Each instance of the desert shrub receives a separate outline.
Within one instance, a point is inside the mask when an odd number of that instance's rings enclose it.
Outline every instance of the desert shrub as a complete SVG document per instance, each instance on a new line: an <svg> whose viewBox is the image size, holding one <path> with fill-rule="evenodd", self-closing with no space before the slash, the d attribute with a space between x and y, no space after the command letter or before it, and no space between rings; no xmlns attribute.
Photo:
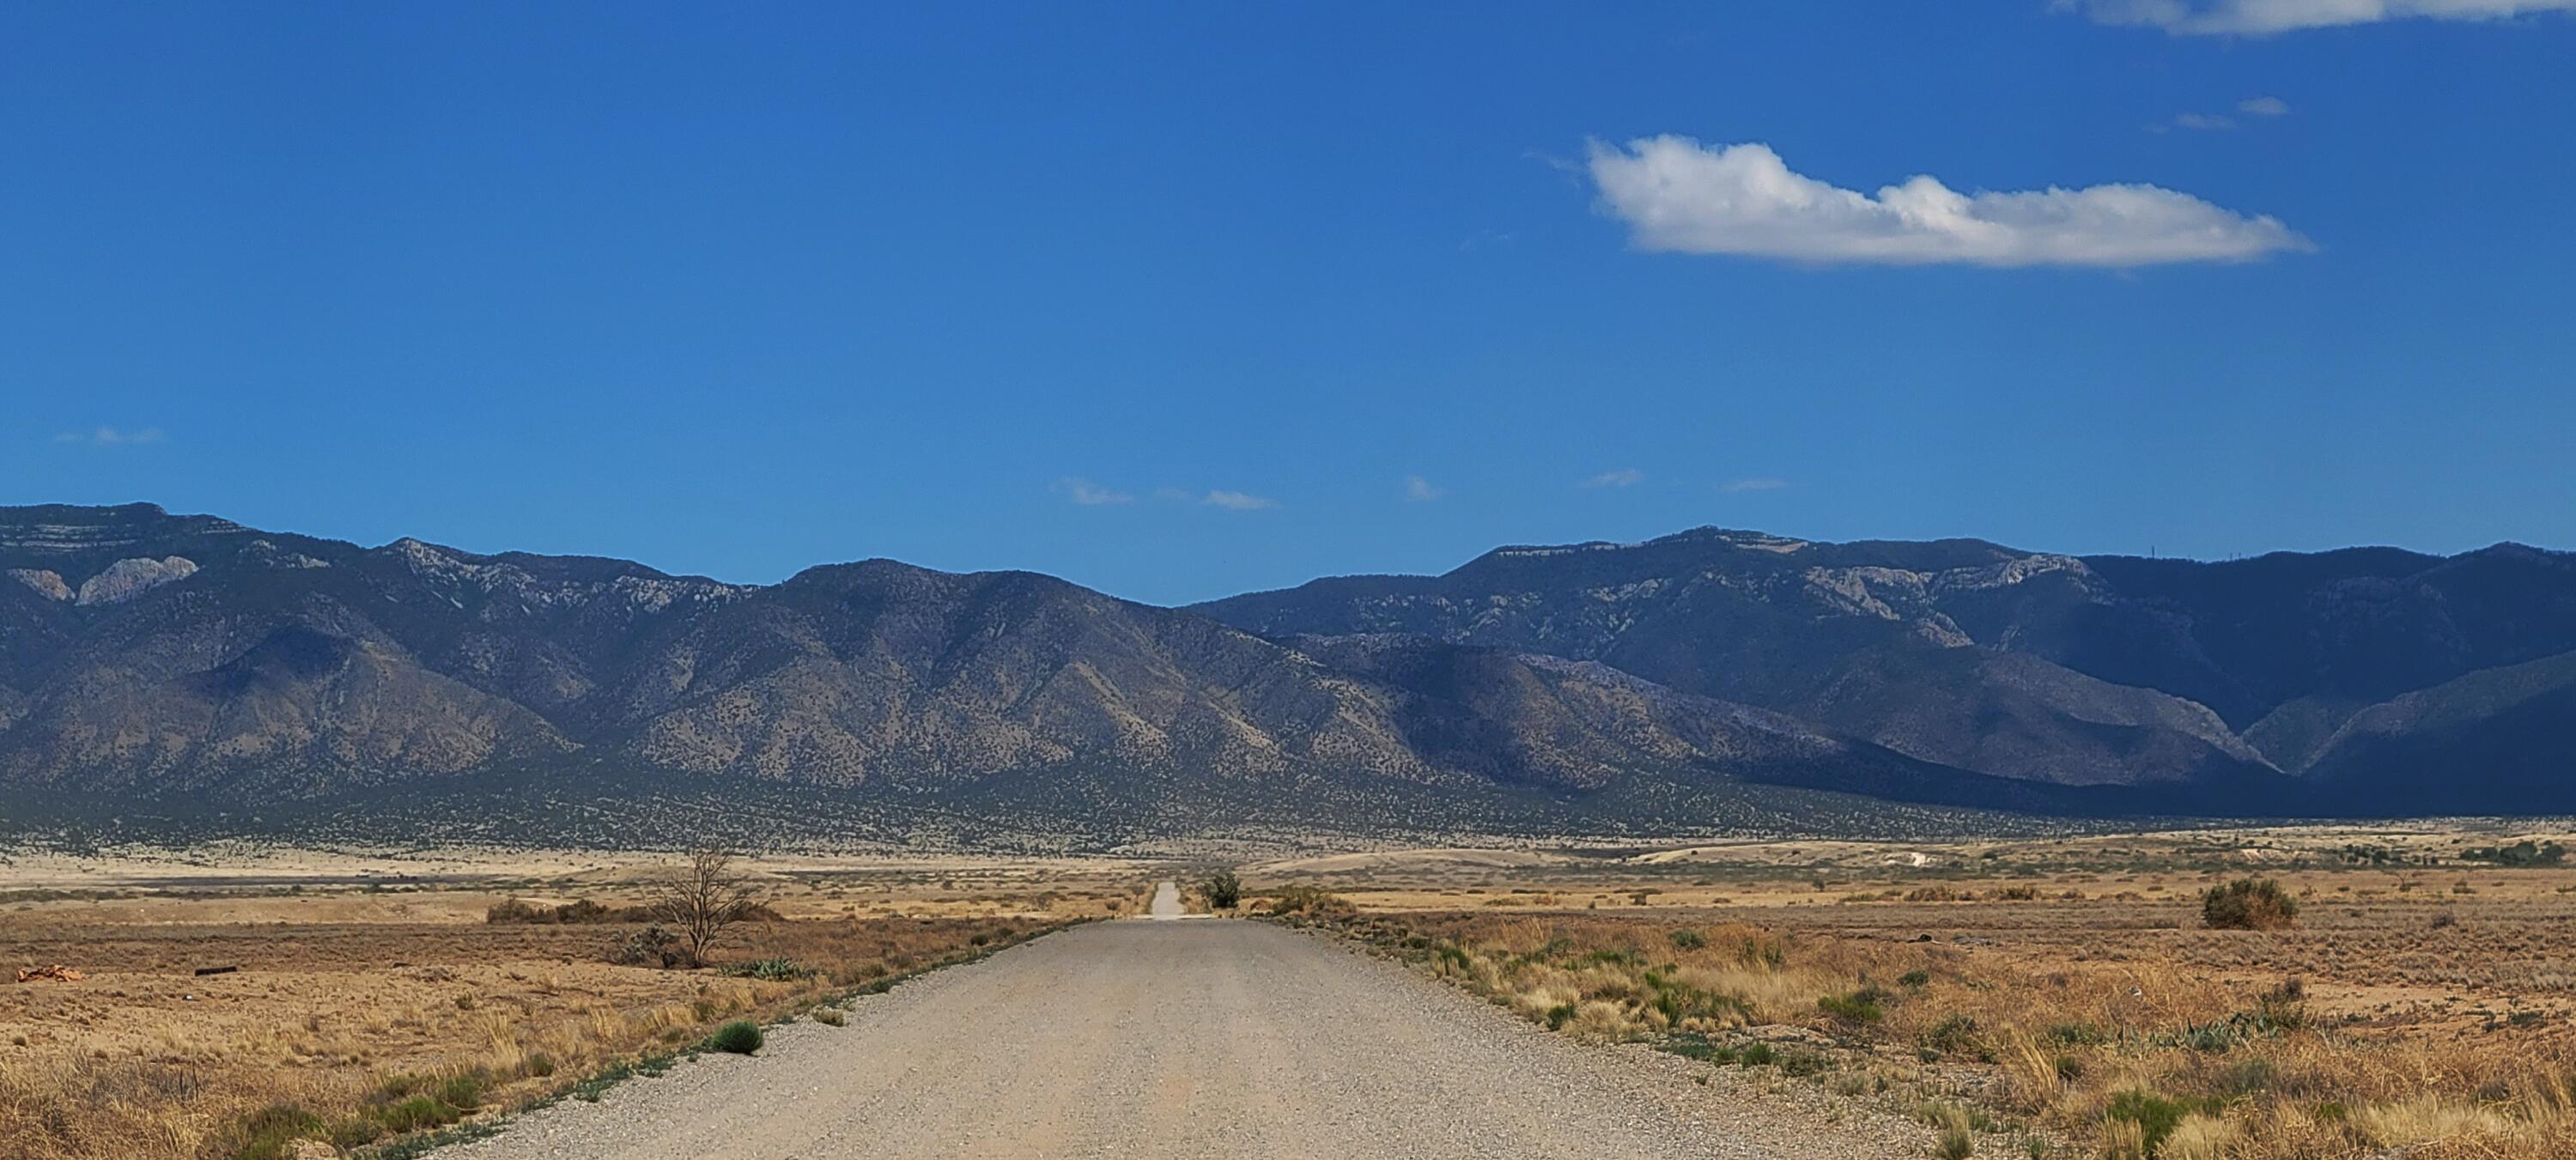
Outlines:
<svg viewBox="0 0 2576 1160"><path fill-rule="evenodd" d="M461 1113L480 1108L488 1077L482 1072L477 1070L454 1074L439 1084L433 1096L442 1104Z"/></svg>
<svg viewBox="0 0 2576 1160"><path fill-rule="evenodd" d="M1874 1024L1884 1020L1884 1011L1881 1005L1889 996L1883 991L1871 985L1847 993L1827 995L1817 999L1817 1007L1827 1014L1847 1023Z"/></svg>
<svg viewBox="0 0 2576 1160"><path fill-rule="evenodd" d="M750 1055L761 1049L765 1042L764 1034L758 1025L748 1020L738 1020L720 1026L706 1041L706 1047L711 1050L735 1054Z"/></svg>
<svg viewBox="0 0 2576 1160"><path fill-rule="evenodd" d="M1925 1122L1939 1132L1932 1154L1940 1160L1967 1160L1976 1152L1972 1119L1967 1110L1954 1103L1934 1103L1923 1109L1921 1115Z"/></svg>
<svg viewBox="0 0 2576 1160"><path fill-rule="evenodd" d="M1620 1042L1637 1038L1641 1029L1637 1021L1633 1019L1616 1003L1594 1000L1580 1003L1564 1029L1578 1038L1599 1042Z"/></svg>
<svg viewBox="0 0 2576 1160"><path fill-rule="evenodd" d="M446 1125L461 1117L457 1113L431 1096L423 1095L411 1097L380 1109L374 1114L377 1121L390 1131L396 1133L422 1131Z"/></svg>
<svg viewBox="0 0 2576 1160"><path fill-rule="evenodd" d="M1676 948L1686 950L1698 949L1705 946L1706 942L1705 936L1697 930L1683 928L1670 931L1668 937L1671 942Z"/></svg>
<svg viewBox="0 0 2576 1160"><path fill-rule="evenodd" d="M2043 1038L2053 1044L2076 1046L2087 1046L2103 1044L2110 1038L2109 1032L2095 1024L2080 1022L2069 1022L2052 1025L2045 1032Z"/></svg>
<svg viewBox="0 0 2576 1160"><path fill-rule="evenodd" d="M1737 947L1735 957L1737 963L1744 967L1777 970L1784 966L1787 958L1787 943L1778 936L1764 932L1748 935L1741 939Z"/></svg>
<svg viewBox="0 0 2576 1160"><path fill-rule="evenodd" d="M837 1008L829 1007L821 1007L814 1011L812 1017L818 1023L833 1027L845 1026L846 1018L844 1012Z"/></svg>
<svg viewBox="0 0 2576 1160"><path fill-rule="evenodd" d="M2211 889L2203 895L2203 921L2211 929L2278 930L2294 925L2298 910L2298 902L2275 881L2270 879L2241 879Z"/></svg>
<svg viewBox="0 0 2576 1160"><path fill-rule="evenodd" d="M2264 993L2259 999L2253 1018L2263 1029L2275 1031L2295 1031L2307 1026L2308 1016L2305 1005L2306 991L2303 979L2294 976L2286 979L2278 986Z"/></svg>
<svg viewBox="0 0 2576 1160"><path fill-rule="evenodd" d="M1273 899L1269 912L1274 915L1301 913L1322 917L1353 914L1356 908L1337 895L1317 887L1300 885L1283 887Z"/></svg>
<svg viewBox="0 0 2576 1160"><path fill-rule="evenodd" d="M1203 883L1202 890L1212 909L1233 910L1239 905L1241 896L1241 884L1236 874L1230 869L1217 871Z"/></svg>
<svg viewBox="0 0 2576 1160"><path fill-rule="evenodd" d="M814 976L817 972L783 957L774 957L733 965L720 972L726 976L749 978L762 981L796 981Z"/></svg>
<svg viewBox="0 0 2576 1160"><path fill-rule="evenodd" d="M1939 1054L1956 1054L1972 1052L1979 1046L1977 1019L1967 1014L1954 1014L1920 1033L1920 1041L1923 1047Z"/></svg>
<svg viewBox="0 0 2576 1160"><path fill-rule="evenodd" d="M606 957L610 963L621 965L672 967L682 965L686 954L680 949L678 936L658 925L651 925L634 932L610 949Z"/></svg>
<svg viewBox="0 0 2576 1160"><path fill-rule="evenodd" d="M2568 852L2557 842L2538 844L2528 838L2509 846L2473 848L2463 851L2461 857L2466 860L2492 863L2512 867L2557 866L2565 862Z"/></svg>
<svg viewBox="0 0 2576 1160"><path fill-rule="evenodd" d="M2107 1121L2135 1124L2142 1156L2155 1156L2164 1143L2196 1108L2191 1103L2165 1097L2147 1089L2129 1089L2114 1094L2106 1107L2104 1114Z"/></svg>
<svg viewBox="0 0 2576 1160"><path fill-rule="evenodd" d="M1735 996L1716 993L1673 980L1657 972L1648 971L1643 978L1652 993L1651 1006L1664 1017L1668 1025L1680 1026L1693 1020L1733 1024L1748 1021L1753 1013L1749 1003Z"/></svg>
<svg viewBox="0 0 2576 1160"><path fill-rule="evenodd" d="M507 899L487 909L486 923L576 924L621 921L646 921L653 917L649 907L612 908L592 900L580 899L558 906L551 907L518 899Z"/></svg>
<svg viewBox="0 0 2576 1160"><path fill-rule="evenodd" d="M1677 1033L1662 1037L1654 1043L1657 1049L1686 1058L1708 1062L1731 1063L1737 1059L1737 1050L1697 1033Z"/></svg>
<svg viewBox="0 0 2576 1160"><path fill-rule="evenodd" d="M1836 1065L1834 1057L1823 1051L1805 1048L1794 1048L1776 1054L1776 1066L1786 1075L1803 1078L1817 1075L1833 1070Z"/></svg>
<svg viewBox="0 0 2576 1160"><path fill-rule="evenodd" d="M230 1151L231 1160L291 1160L295 1153L294 1142L301 1139L322 1137L328 1133L322 1118L302 1108L291 1105L274 1105L250 1114L240 1125L241 1142Z"/></svg>
<svg viewBox="0 0 2576 1160"><path fill-rule="evenodd" d="M414 1073L397 1073L381 1079L369 1098L369 1102L380 1104L391 1103L419 1093L431 1085L431 1077Z"/></svg>

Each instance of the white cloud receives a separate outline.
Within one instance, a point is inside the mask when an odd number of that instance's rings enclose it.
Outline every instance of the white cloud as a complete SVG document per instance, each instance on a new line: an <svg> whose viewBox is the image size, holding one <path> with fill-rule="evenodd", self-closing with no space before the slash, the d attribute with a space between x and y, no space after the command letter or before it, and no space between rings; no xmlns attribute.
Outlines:
<svg viewBox="0 0 2576 1160"><path fill-rule="evenodd" d="M2253 260L2279 251L2312 249L2311 244L2271 216L2246 217L2189 195L2145 184L2108 184L2076 189L1960 194L1931 176L1916 176L1870 196L1795 173L1765 144L1705 146L1688 137L1667 135L1631 141L1625 148L1592 142L1589 164L1605 210L1630 225L1632 245L1651 251L1750 256L1822 263L2033 265L2128 267L2180 262Z"/></svg>
<svg viewBox="0 0 2576 1160"><path fill-rule="evenodd" d="M2225 115L2190 113L2176 115L2174 125L2182 128L2205 131L2230 130L2237 126L2233 118Z"/></svg>
<svg viewBox="0 0 2576 1160"><path fill-rule="evenodd" d="M156 444L164 441L164 432L158 428L146 428L129 431L103 426L87 432L63 432L54 436L54 443L77 444L98 447L109 447L129 445Z"/></svg>
<svg viewBox="0 0 2576 1160"><path fill-rule="evenodd" d="M1781 490L1790 486L1786 480L1770 477L1758 477L1735 480L1722 485L1719 490L1729 493L1755 492Z"/></svg>
<svg viewBox="0 0 2576 1160"><path fill-rule="evenodd" d="M2487 20L2548 11L2576 11L2576 0L2055 0L2055 8L2081 10L2098 23L2155 27L2176 34L2220 34L2265 35L2303 29L2373 23L2398 19Z"/></svg>
<svg viewBox="0 0 2576 1160"><path fill-rule="evenodd" d="M1418 475L1410 475L1404 481L1404 493L1406 501L1418 503L1437 500L1445 494L1444 490Z"/></svg>
<svg viewBox="0 0 2576 1160"><path fill-rule="evenodd" d="M1280 505L1272 499L1236 491L1219 489L1209 491L1198 501L1204 505L1239 511L1260 510L1275 508Z"/></svg>
<svg viewBox="0 0 2576 1160"><path fill-rule="evenodd" d="M2287 102L2275 96L2264 95L2249 98L2240 102L2237 107L2240 112L2248 115L2262 117L2276 117L2286 115L2292 111Z"/></svg>
<svg viewBox="0 0 2576 1160"><path fill-rule="evenodd" d="M1618 487L1622 488L1632 486L1643 481L1644 475L1639 469L1627 468L1605 472L1581 481L1577 486L1589 488Z"/></svg>
<svg viewBox="0 0 2576 1160"><path fill-rule="evenodd" d="M1081 477L1068 476L1060 479L1053 485L1054 489L1067 495L1075 504L1089 506L1126 504L1133 501L1131 494L1114 490Z"/></svg>

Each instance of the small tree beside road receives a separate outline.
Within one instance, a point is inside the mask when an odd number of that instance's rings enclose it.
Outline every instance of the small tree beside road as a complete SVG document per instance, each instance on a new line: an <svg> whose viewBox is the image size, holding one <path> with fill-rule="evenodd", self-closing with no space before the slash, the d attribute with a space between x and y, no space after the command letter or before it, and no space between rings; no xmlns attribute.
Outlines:
<svg viewBox="0 0 2576 1160"><path fill-rule="evenodd" d="M704 965L706 953L716 945L726 928L760 908L760 889L754 881L736 868L732 856L718 849L693 850L687 863L653 886L647 900L656 917L674 930L685 949L688 966Z"/></svg>
<svg viewBox="0 0 2576 1160"><path fill-rule="evenodd" d="M1232 869L1218 871L1203 883L1202 891L1213 910L1233 910L1239 905L1241 896L1241 884Z"/></svg>

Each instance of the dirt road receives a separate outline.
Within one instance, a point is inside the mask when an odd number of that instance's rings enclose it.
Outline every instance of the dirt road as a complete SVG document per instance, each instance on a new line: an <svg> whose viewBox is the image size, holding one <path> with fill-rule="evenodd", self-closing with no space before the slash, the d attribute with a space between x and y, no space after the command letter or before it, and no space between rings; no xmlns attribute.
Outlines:
<svg viewBox="0 0 2576 1160"><path fill-rule="evenodd" d="M1592 1048L1539 1030L1432 981L1321 939L1255 922L1221 919L1183 922L1123 921L1077 927L857 1002L842 1029L802 1021L776 1030L760 1057L714 1056L614 1088L598 1103L568 1101L520 1118L496 1138L437 1151L444 1160L1007 1157L1777 1157L1797 1160L1919 1154L1858 1123L1834 1124L1771 1109L1694 1081L1709 1069L1638 1049Z"/></svg>

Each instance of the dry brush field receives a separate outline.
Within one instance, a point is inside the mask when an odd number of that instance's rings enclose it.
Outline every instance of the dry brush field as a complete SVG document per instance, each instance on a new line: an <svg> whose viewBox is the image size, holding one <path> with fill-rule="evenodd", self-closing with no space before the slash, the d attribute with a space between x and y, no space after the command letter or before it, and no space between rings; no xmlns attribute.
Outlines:
<svg viewBox="0 0 2576 1160"><path fill-rule="evenodd" d="M594 1093L600 1081L669 1066L730 1020L838 1019L830 1005L1071 922L1135 909L1147 885L1124 866L779 865L756 874L769 913L729 928L702 970L610 962L641 924L616 912L637 904L654 865L641 858L610 866L482 864L470 860L437 875L330 867L119 866L10 868L0 892L0 1156L132 1160L325 1156L356 1149L400 1157L438 1130L541 1100ZM540 917L576 899L602 904L606 922L505 921L522 901ZM17 970L60 964L82 977L12 983Z"/></svg>
<svg viewBox="0 0 2576 1160"><path fill-rule="evenodd" d="M1901 1107L1943 1130L1945 1155L2161 1157L2570 1157L2576 1147L2576 868L2499 864L2523 833L2425 828L2394 832L2270 831L1941 847L1800 843L1574 856L1477 852L1305 859L1249 868L1246 905L1271 910L1285 888L1297 921L1324 924L1571 1036L1650 1045L1747 1073ZM2248 876L2277 880L2299 905L2295 925L2277 930L2207 929L2202 892Z"/></svg>

